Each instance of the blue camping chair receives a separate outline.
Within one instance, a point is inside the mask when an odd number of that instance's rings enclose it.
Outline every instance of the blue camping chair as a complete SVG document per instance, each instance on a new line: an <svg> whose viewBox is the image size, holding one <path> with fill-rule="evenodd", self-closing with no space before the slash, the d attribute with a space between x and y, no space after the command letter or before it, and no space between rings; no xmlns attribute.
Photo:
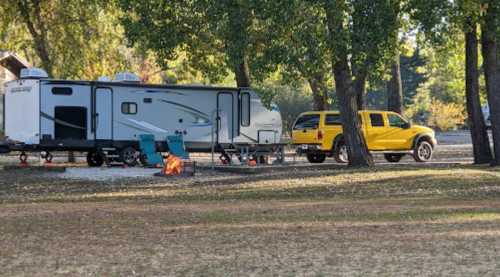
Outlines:
<svg viewBox="0 0 500 277"><path fill-rule="evenodd" d="M163 165L163 159L161 154L156 151L155 137L151 134L142 134L138 137L140 138L139 144L141 151L142 155L144 155L145 159L144 159L149 166L153 166L158 164Z"/></svg>
<svg viewBox="0 0 500 277"><path fill-rule="evenodd" d="M174 155L183 159L189 159L189 154L185 149L185 147L182 135L175 135L173 136L167 136L167 143L169 148L169 152L173 155Z"/></svg>

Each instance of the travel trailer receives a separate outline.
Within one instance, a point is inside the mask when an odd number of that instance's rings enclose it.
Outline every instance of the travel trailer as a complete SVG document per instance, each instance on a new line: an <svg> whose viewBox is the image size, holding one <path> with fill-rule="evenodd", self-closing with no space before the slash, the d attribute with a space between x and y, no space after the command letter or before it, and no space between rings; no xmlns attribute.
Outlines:
<svg viewBox="0 0 500 277"><path fill-rule="evenodd" d="M90 166L98 166L107 161L106 156L120 159L127 164L134 166L139 156L139 138L141 134L153 134L159 151L168 151L167 136L182 135L187 150L193 152L217 152L227 159L230 152L238 154L244 151L274 151L279 147L282 130L281 116L276 106L266 108L257 94L248 88L237 88L202 86L156 85L143 84L137 76L131 73L118 73L113 81L108 78L101 78L97 81L56 80L47 78L47 74L41 69L32 68L23 70L20 79L5 83L5 135L8 141L1 146L3 152L16 151L28 152L33 151L88 151L87 160Z"/></svg>

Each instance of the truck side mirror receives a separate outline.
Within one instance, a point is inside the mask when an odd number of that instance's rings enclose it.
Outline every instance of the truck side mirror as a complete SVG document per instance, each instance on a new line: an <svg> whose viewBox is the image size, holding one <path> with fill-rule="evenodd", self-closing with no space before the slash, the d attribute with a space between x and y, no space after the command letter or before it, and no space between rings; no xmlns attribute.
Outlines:
<svg viewBox="0 0 500 277"><path fill-rule="evenodd" d="M402 124L402 126L400 126L404 129L408 129L411 128L411 123L409 122L405 122L407 123Z"/></svg>

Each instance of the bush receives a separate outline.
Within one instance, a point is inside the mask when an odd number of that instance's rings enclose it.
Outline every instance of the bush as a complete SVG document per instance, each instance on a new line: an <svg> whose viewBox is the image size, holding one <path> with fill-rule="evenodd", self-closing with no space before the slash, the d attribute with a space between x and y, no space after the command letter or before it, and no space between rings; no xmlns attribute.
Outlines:
<svg viewBox="0 0 500 277"><path fill-rule="evenodd" d="M454 103L444 103L438 100L434 99L431 103L429 107L429 112L428 125L440 131L447 131L455 128L459 125L463 125L466 118L464 111L462 106Z"/></svg>

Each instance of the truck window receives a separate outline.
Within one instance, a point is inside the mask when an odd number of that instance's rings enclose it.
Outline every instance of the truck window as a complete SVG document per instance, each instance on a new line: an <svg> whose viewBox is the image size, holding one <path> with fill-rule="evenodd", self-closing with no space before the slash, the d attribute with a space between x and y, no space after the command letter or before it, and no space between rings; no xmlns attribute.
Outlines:
<svg viewBox="0 0 500 277"><path fill-rule="evenodd" d="M370 116L371 126L374 127L384 127L384 122L382 114L376 113L371 113Z"/></svg>
<svg viewBox="0 0 500 277"><path fill-rule="evenodd" d="M341 124L340 114L327 114L325 120L325 125L332 126L340 126Z"/></svg>
<svg viewBox="0 0 500 277"><path fill-rule="evenodd" d="M317 129L319 125L320 115L318 114L307 114L309 115L304 115L298 118L293 128L295 130L313 129Z"/></svg>
<svg viewBox="0 0 500 277"><path fill-rule="evenodd" d="M406 120L405 120L401 117L399 115L393 114L388 114L388 118L390 127L395 127L400 128L407 124Z"/></svg>

